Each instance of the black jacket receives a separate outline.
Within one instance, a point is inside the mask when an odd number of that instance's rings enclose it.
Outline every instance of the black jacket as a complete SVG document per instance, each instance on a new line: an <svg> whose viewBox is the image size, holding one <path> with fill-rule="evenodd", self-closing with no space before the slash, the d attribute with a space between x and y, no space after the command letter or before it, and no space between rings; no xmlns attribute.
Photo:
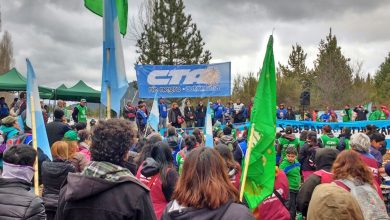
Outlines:
<svg viewBox="0 0 390 220"><path fill-rule="evenodd" d="M186 106L184 109L185 122L186 121L195 120L195 112L194 107L190 106L191 107Z"/></svg>
<svg viewBox="0 0 390 220"><path fill-rule="evenodd" d="M301 212L303 216L307 216L308 207L314 190L317 185L321 184L321 177L314 175L310 175L306 181L303 184L297 196L297 210ZM333 164L339 152L338 150L330 148L326 148L317 150L315 157L316 170L324 170L330 172Z"/></svg>
<svg viewBox="0 0 390 220"><path fill-rule="evenodd" d="M56 211L58 202L59 195L61 187L67 176L69 172L75 172L75 168L69 161L54 160L53 162L48 161L43 162L42 167L42 181L44 186L43 193L43 201L45 202L45 206L46 210Z"/></svg>
<svg viewBox="0 0 390 220"><path fill-rule="evenodd" d="M50 147L51 147L54 142L62 140L62 137L63 139L65 133L71 129L68 125L62 122L58 119L55 119L54 121L47 124L46 126L46 130Z"/></svg>
<svg viewBox="0 0 390 220"><path fill-rule="evenodd" d="M31 183L25 181L20 179L10 179L0 178L0 219L15 219L42 220L46 219L45 209L43 202L40 197L36 196L33 192L29 192L31 188Z"/></svg>
<svg viewBox="0 0 390 220"><path fill-rule="evenodd" d="M359 108L355 107L353 111L357 113L357 115L355 121L363 121L367 120L367 117L368 111L362 108Z"/></svg>
<svg viewBox="0 0 390 220"><path fill-rule="evenodd" d="M235 203L228 203L219 207L220 208L214 209L204 208L200 209L183 207L178 207L177 201L171 201L167 206L164 211L163 215L161 219L164 220L217 220L215 219L222 220L250 220L255 219L251 213L249 212L248 208L243 205Z"/></svg>
<svg viewBox="0 0 390 220"><path fill-rule="evenodd" d="M197 119L201 119L205 118L207 109L207 107L203 105L202 106L198 105L196 108L196 117Z"/></svg>
<svg viewBox="0 0 390 220"><path fill-rule="evenodd" d="M285 114L284 119L289 120L296 120L296 117L294 112L292 111L287 111L286 116Z"/></svg>
<svg viewBox="0 0 390 220"><path fill-rule="evenodd" d="M73 220L133 220L154 220L155 217L148 189L133 176L124 177L115 182L95 177L87 176L77 173L69 173L64 185L61 189L56 218L58 220L72 219Z"/></svg>

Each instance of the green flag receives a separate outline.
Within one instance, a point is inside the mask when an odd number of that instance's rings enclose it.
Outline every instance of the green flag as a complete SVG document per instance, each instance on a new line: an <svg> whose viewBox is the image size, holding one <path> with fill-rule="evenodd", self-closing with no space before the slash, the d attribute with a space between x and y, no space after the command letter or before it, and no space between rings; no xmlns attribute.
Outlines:
<svg viewBox="0 0 390 220"><path fill-rule="evenodd" d="M267 49L261 71L259 82L257 86L253 107L250 119L250 123L248 148L243 166L244 168L241 180L241 187L240 198L244 197L250 209L254 209L267 197L273 193L275 174L276 157L274 145L276 129L276 84L275 67L273 49L273 36L271 35L268 42Z"/></svg>
<svg viewBox="0 0 390 220"><path fill-rule="evenodd" d="M116 2L117 12L120 32L123 36L126 35L127 28L128 8L128 4L127 0L115 0ZM87 8L94 13L100 16L103 16L103 1L105 0L84 0L85 7Z"/></svg>

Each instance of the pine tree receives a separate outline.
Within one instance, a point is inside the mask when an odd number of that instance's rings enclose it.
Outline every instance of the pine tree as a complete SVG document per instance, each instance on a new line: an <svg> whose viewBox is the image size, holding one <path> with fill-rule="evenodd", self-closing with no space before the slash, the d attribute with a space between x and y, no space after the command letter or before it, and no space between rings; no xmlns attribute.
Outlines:
<svg viewBox="0 0 390 220"><path fill-rule="evenodd" d="M329 34L326 38L326 40L321 40L319 47L319 53L315 62L314 73L315 78L313 87L314 89L314 96L316 104L324 106L329 105L335 108L339 108L346 104L350 103L350 96L352 95L350 89L352 85L352 70L349 64L350 59L345 57L344 56L341 51L341 47L339 47L336 36L332 34L331 28Z"/></svg>
<svg viewBox="0 0 390 220"><path fill-rule="evenodd" d="M8 31L5 31L2 38L0 42L0 74L1 74L10 70L13 62L13 49L11 36Z"/></svg>
<svg viewBox="0 0 390 220"><path fill-rule="evenodd" d="M376 88L378 101L382 102L387 101L389 100L390 96L388 93L390 89L390 51L387 57L386 57L384 62L380 65L379 69L376 73L374 80L375 88Z"/></svg>
<svg viewBox="0 0 390 220"><path fill-rule="evenodd" d="M138 58L137 62L143 64L161 64L168 65L191 64L208 63L211 58L211 53L203 48L205 44L196 24L192 23L192 19L191 15L186 15L184 12L185 7L182 0L156 0L153 5L152 19L151 23L144 26L144 31L141 35L140 39L137 40L137 46L138 48L136 52L140 54Z"/></svg>
<svg viewBox="0 0 390 220"><path fill-rule="evenodd" d="M299 83L302 90L309 90L313 79L305 63L306 61L307 53L305 53L302 47L302 46L297 43L296 42L296 46L292 45L292 51L289 56L288 65L284 66L279 63L279 68L282 75L282 76L287 78L288 79L293 80Z"/></svg>

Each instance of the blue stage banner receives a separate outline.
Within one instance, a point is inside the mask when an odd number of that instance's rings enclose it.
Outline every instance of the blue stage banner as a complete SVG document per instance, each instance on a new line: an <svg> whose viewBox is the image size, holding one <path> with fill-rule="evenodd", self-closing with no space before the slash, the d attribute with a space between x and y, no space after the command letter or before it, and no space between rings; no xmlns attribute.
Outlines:
<svg viewBox="0 0 390 220"><path fill-rule="evenodd" d="M231 96L231 65L230 61L225 63L190 65L135 65L139 92L139 98L154 98L154 94L157 93L159 97L168 98L193 97Z"/></svg>

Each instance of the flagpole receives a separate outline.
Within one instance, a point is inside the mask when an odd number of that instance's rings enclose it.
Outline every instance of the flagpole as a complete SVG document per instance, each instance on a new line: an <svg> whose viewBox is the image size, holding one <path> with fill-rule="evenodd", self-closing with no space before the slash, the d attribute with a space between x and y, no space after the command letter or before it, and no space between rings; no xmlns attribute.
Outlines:
<svg viewBox="0 0 390 220"><path fill-rule="evenodd" d="M107 99L107 119L110 119L111 117L111 89L108 85L107 88L107 97L106 95Z"/></svg>
<svg viewBox="0 0 390 220"><path fill-rule="evenodd" d="M37 153L36 158L36 160L34 164L34 193L37 195L39 195L39 186L38 177L39 179L38 170L38 158L37 143L36 126L35 109L34 102L34 98L31 94L30 99L31 117L32 130L33 146Z"/></svg>
<svg viewBox="0 0 390 220"><path fill-rule="evenodd" d="M242 182L240 190L240 200L242 203L243 199L243 196L245 188L246 180L248 169L249 164L250 160L250 157L253 146L254 128L254 124L253 122L251 126L250 130L251 129L248 146L250 147L247 150L245 158L245 166L242 175Z"/></svg>
<svg viewBox="0 0 390 220"><path fill-rule="evenodd" d="M107 84L106 87L108 88L106 89L107 95L106 93L107 101L107 119L110 119L111 117L111 89L110 84L109 86L107 82L103 82ZM110 50L108 47L106 50L106 64L107 62L106 68L106 72L108 69L108 67L110 63Z"/></svg>

